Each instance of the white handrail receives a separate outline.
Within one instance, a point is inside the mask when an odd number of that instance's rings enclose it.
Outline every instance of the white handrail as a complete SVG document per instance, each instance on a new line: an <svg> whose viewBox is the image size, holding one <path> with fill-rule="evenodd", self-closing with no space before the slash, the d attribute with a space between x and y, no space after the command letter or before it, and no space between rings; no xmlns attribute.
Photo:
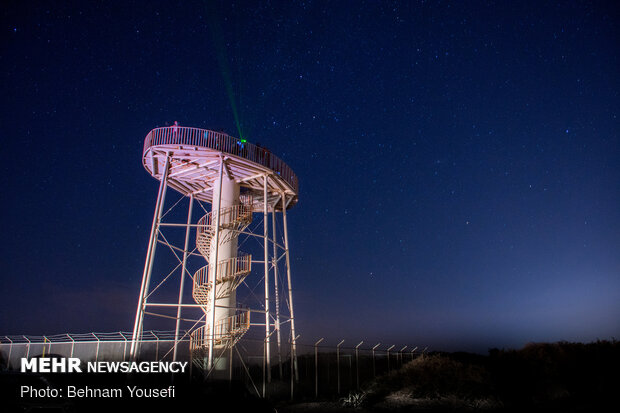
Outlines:
<svg viewBox="0 0 620 413"><path fill-rule="evenodd" d="M231 316L220 320L215 324L214 334L215 346L225 340L232 340L244 334L250 328L250 313L249 309ZM193 331L190 335L190 349L194 350L208 347L209 343L209 325L203 325Z"/></svg>
<svg viewBox="0 0 620 413"><path fill-rule="evenodd" d="M218 262L218 272L216 282L226 281L226 279L245 274L251 272L251 255L249 254L241 253L242 255ZM194 285L199 286L204 285L209 283L208 277L209 275L209 266L208 264L198 270L194 275Z"/></svg>
<svg viewBox="0 0 620 413"><path fill-rule="evenodd" d="M245 197L243 203L229 207L223 208L219 210L220 218L220 228L240 231L246 228L252 221L252 202L251 198ZM210 251L212 239L215 233L215 222L217 222L218 211L211 211L198 220L197 225L196 241L197 247L201 254L208 260L210 259ZM238 235L236 232L232 235Z"/></svg>
<svg viewBox="0 0 620 413"><path fill-rule="evenodd" d="M265 148L250 143L242 139L235 138L223 133L202 129L175 125L175 126L156 128L150 131L145 138L143 155L153 146L160 145L185 145L189 146L210 148L218 151L241 157L266 167L274 171L290 185L295 192L298 192L298 178L289 166L280 159Z"/></svg>

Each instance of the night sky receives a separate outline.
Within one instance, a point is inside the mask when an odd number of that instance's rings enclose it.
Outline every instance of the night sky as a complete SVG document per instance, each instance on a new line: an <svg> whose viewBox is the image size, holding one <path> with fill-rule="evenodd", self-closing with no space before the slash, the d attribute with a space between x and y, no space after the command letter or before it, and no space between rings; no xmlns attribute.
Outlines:
<svg viewBox="0 0 620 413"><path fill-rule="evenodd" d="M0 13L0 131L2 200L0 207L0 335L132 330L158 184L141 166L143 138L153 128L174 123L223 131L269 148L292 167L300 179L299 203L289 213L294 294L300 341L308 344L324 336L331 345L337 341L421 345L436 349L485 351L491 347L520 347L531 341L587 341L620 337L620 147L619 143L620 15L612 2L261 2L64 2L3 1Z"/></svg>

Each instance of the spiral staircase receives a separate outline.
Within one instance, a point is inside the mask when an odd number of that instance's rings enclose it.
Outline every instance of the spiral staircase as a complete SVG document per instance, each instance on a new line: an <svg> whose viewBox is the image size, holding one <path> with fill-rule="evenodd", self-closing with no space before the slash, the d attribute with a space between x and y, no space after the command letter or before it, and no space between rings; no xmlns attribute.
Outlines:
<svg viewBox="0 0 620 413"><path fill-rule="evenodd" d="M252 223L253 201L252 196L240 195L239 204L208 213L198 221L196 243L198 251L208 262L193 275L193 284L192 295L195 302L200 305L205 314L207 320L211 320L209 312L212 288L215 288L215 294L216 300L230 296L250 273L252 258L250 254L239 252L237 256L217 262L217 274L215 278L215 284L209 279L210 269L210 256L212 245L215 240L216 227L219 213L219 241L220 245L237 236ZM214 331L214 347L228 347L234 345L248 330L250 326L250 314L249 310L237 310L235 314L216 321ZM210 344L209 331L211 326L207 323L194 330L190 335L190 350L194 353L208 350Z"/></svg>

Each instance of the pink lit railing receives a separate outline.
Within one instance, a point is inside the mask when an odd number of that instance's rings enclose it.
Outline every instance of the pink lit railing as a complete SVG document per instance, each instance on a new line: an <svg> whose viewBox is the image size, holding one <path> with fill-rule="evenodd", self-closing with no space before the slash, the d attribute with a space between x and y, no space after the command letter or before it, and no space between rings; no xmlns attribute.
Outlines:
<svg viewBox="0 0 620 413"><path fill-rule="evenodd" d="M220 228L226 228L227 226L242 225L249 225L252 220L252 214L253 210L251 205L240 204L221 209L220 222ZM217 213L210 212L198 220L198 236L202 236L202 234L206 233L210 234L215 231L215 222L217 219Z"/></svg>
<svg viewBox="0 0 620 413"><path fill-rule="evenodd" d="M251 255L242 253L239 256L220 261L219 260L217 279L218 282L224 280L251 272ZM209 265L206 265L197 271L194 276L194 282L195 288L208 284L209 274Z"/></svg>
<svg viewBox="0 0 620 413"><path fill-rule="evenodd" d="M248 309L231 316L220 320L215 324L214 335L215 345L222 343L222 341L230 339L234 340L237 339L249 329L250 325L250 313ZM190 335L190 349L194 350L207 347L209 342L209 325L204 325L194 330Z"/></svg>
<svg viewBox="0 0 620 413"><path fill-rule="evenodd" d="M298 179L290 167L279 158L266 149L230 136L226 134L203 129L177 126L172 126L152 129L146 136L144 146L144 154L151 146L173 144L204 147L212 149L233 155L239 156L268 168L274 171L292 187L296 193L298 190Z"/></svg>

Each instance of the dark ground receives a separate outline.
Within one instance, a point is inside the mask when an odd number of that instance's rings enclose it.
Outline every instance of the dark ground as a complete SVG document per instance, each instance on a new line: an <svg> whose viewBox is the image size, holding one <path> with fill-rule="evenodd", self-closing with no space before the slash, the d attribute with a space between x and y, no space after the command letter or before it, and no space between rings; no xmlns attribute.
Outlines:
<svg viewBox="0 0 620 413"><path fill-rule="evenodd" d="M614 340L587 344L573 343L530 344L520 350L506 350L492 349L487 356L467 353L435 353L422 356L405 364L399 369L365 383L359 391L349 393L346 397L282 404L278 406L278 411L291 412L316 412L320 411L339 412L376 412L390 411L413 412L475 411L498 412L528 412L532 411L577 412L620 411L620 406L616 394L620 389L620 343Z"/></svg>
<svg viewBox="0 0 620 413"><path fill-rule="evenodd" d="M316 399L307 393L299 392L296 401L289 401L289 389L286 383L273 383L269 390L271 396L269 400L259 398L243 382L204 382L201 376L176 375L173 383L169 374L29 374L5 371L0 373L0 403L2 412L47 411L79 412L105 408L114 411L127 411L132 408L153 411L178 411L182 409L192 410L201 405L205 411L300 412L435 412L456 411L523 412L535 411L566 412L620 411L620 406L616 394L620 389L620 342L613 340L587 344L575 343L530 344L520 350L506 350L492 349L487 356L467 353L433 353L420 356L387 373L361 383L360 391L349 391L344 398L333 394ZM175 384L176 397L172 399L59 399L19 398L19 387L24 385L62 389L69 385L109 388L135 384L147 388L163 388ZM298 389L303 389L309 383L300 383Z"/></svg>

